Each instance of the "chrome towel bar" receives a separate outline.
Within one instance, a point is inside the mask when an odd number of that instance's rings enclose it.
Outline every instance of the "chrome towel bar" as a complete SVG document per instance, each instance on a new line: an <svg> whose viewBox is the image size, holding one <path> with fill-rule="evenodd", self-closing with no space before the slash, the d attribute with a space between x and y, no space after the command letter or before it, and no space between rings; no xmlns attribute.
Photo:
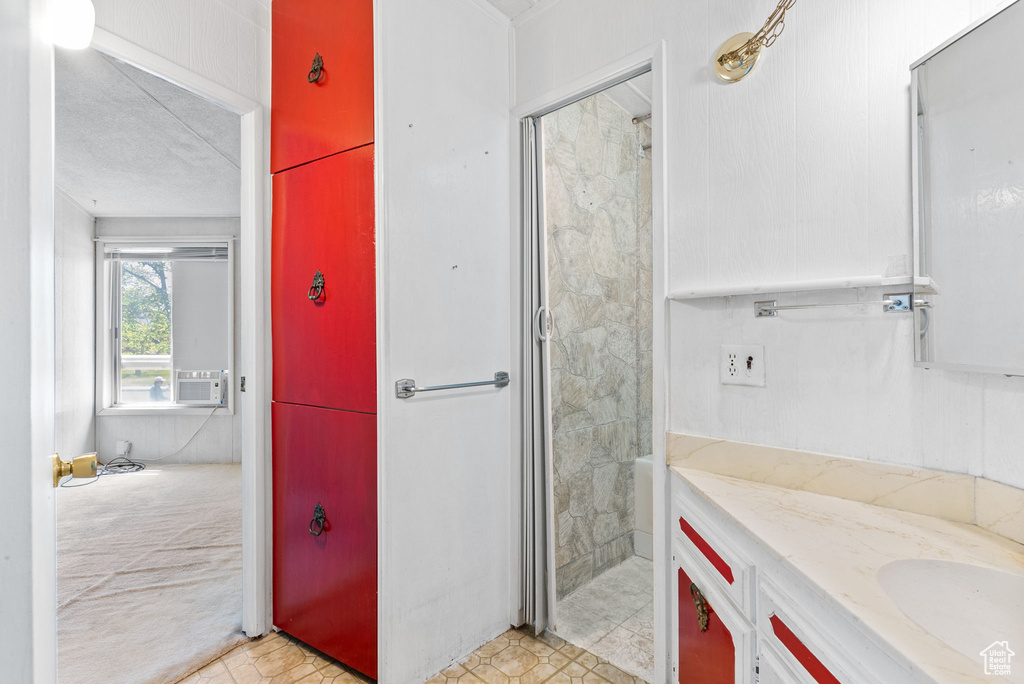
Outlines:
<svg viewBox="0 0 1024 684"><path fill-rule="evenodd" d="M914 299L912 294L888 294L882 301L853 302L818 304L807 304L779 306L774 300L766 301L758 301L754 302L755 317L776 317L779 311L791 310L862 306L881 305L884 312L890 313L899 312L909 312L916 308L931 308L931 304L924 300Z"/></svg>
<svg viewBox="0 0 1024 684"><path fill-rule="evenodd" d="M502 388L508 386L510 382L509 373L501 371L495 373L494 380L464 383L422 387L417 387L414 379L404 379L400 380L395 383L395 393L397 398L404 399L413 397L416 393L443 390L449 390L492 385L498 388Z"/></svg>

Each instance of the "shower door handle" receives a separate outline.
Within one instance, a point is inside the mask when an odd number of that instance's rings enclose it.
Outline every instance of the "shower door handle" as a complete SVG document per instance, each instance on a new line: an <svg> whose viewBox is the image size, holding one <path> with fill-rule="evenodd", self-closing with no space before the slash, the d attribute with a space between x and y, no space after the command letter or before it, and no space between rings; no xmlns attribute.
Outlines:
<svg viewBox="0 0 1024 684"><path fill-rule="evenodd" d="M547 308L544 306L540 306L535 313L533 323L535 339L539 342L547 342L548 338L547 334L549 328L547 318Z"/></svg>

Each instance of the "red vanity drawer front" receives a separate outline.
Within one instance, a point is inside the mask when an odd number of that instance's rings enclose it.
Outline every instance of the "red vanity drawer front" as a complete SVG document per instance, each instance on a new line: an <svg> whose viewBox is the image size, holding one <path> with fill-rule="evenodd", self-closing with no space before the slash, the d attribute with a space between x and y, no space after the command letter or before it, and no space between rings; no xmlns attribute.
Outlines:
<svg viewBox="0 0 1024 684"><path fill-rule="evenodd" d="M685 535L697 548L730 585L734 583L734 576L731 567L715 550L689 523L684 517L679 517L679 524L682 531Z"/></svg>
<svg viewBox="0 0 1024 684"><path fill-rule="evenodd" d="M377 674L377 549L376 416L371 415L277 403L272 408L273 425L274 555L273 581L274 624L284 631L375 679ZM317 505L321 504L325 518L320 535L313 535L321 526L313 522Z"/></svg>
<svg viewBox="0 0 1024 684"><path fill-rule="evenodd" d="M841 684L838 680L828 669L777 615L771 615L770 620L773 632L779 640L818 684Z"/></svg>
<svg viewBox="0 0 1024 684"><path fill-rule="evenodd" d="M736 654L732 633L697 588L699 600L703 600L707 610L707 630L702 630L698 606L691 588L691 581L683 569L678 569L678 672L680 684L735 684Z"/></svg>
<svg viewBox="0 0 1024 684"><path fill-rule="evenodd" d="M277 401L372 413L376 413L376 327L373 145L343 153L273 176L273 242L272 253L273 399ZM316 273L322 274L323 289L321 294L313 287Z"/></svg>
<svg viewBox="0 0 1024 684"><path fill-rule="evenodd" d="M373 0L275 0L272 4L272 100L271 123L271 169L273 173L373 142ZM316 54L321 55L323 67L317 79L312 69Z"/></svg>

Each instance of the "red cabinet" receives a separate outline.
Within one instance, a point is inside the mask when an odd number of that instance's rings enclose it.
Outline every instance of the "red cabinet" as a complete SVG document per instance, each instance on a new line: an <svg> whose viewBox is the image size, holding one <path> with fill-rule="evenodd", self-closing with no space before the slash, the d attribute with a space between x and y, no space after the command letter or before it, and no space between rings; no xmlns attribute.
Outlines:
<svg viewBox="0 0 1024 684"><path fill-rule="evenodd" d="M272 5L273 32L272 55L271 167L273 173L373 142L373 0L275 0ZM317 54L322 59L322 69L317 73L313 68Z"/></svg>
<svg viewBox="0 0 1024 684"><path fill-rule="evenodd" d="M377 548L376 415L275 403L272 412L273 421L274 561L274 625L375 679L377 674Z"/></svg>
<svg viewBox="0 0 1024 684"><path fill-rule="evenodd" d="M678 679L681 684L734 684L736 675L736 651L732 633L703 593L692 581L683 569L678 568Z"/></svg>
<svg viewBox="0 0 1024 684"><path fill-rule="evenodd" d="M272 320L274 365L273 398L278 401L372 413L376 413L376 357L373 145L367 146L276 174L273 179ZM322 290L313 285L318 273L322 279Z"/></svg>
<svg viewBox="0 0 1024 684"><path fill-rule="evenodd" d="M377 677L377 570L376 327L373 108L373 0L274 0L273 7L271 166L273 175L272 252L273 416L274 625L373 678Z"/></svg>

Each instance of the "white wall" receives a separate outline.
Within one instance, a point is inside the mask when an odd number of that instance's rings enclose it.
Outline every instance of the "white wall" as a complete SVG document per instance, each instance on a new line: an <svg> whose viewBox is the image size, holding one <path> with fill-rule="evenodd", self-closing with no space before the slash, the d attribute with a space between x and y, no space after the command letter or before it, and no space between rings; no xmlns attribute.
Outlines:
<svg viewBox="0 0 1024 684"><path fill-rule="evenodd" d="M652 38L652 1L648 0L543 0L514 20L514 68L515 104L522 104L544 95L649 44Z"/></svg>
<svg viewBox="0 0 1024 684"><path fill-rule="evenodd" d="M168 463L218 463L241 462L241 417L237 410L240 401L237 378L231 378L236 410L235 415L198 415L101 415L97 417L96 445L100 460L104 462L116 457L116 440L130 440L133 444L131 457L143 460L162 457L184 445L181 451L162 461ZM117 218L99 217L96 222L96 234L101 237L122 236L151 236L170 237L193 236L239 236L240 220L233 218ZM241 368L239 319L235 316L235 368ZM235 250L235 312L239 311L240 277ZM196 430L200 430L192 442L185 444Z"/></svg>
<svg viewBox="0 0 1024 684"><path fill-rule="evenodd" d="M95 218L58 189L54 199L56 360L55 397L56 420L55 449L66 460L95 450L95 244Z"/></svg>
<svg viewBox="0 0 1024 684"><path fill-rule="evenodd" d="M510 434L511 390L487 388L395 399L392 383L403 377L431 384L489 379L498 370L512 370L509 247L509 64L507 20L469 0L422 0L418 2L377 2L378 134L378 237L380 297L380 508L381 540L380 682L417 684L508 628L511 566Z"/></svg>
<svg viewBox="0 0 1024 684"><path fill-rule="evenodd" d="M761 25L769 8L754 0L734 2L651 0L631 8L636 17L652 16L648 29L610 29L609 24L626 21L621 10L582 0L554 0L514 21L517 99L520 104L629 53L649 39L666 41L669 290L848 276L908 274L911 261L909 63L997 5L995 0L961 0L806 4L793 7L785 34L768 51L759 71L741 84L725 87L712 81L708 66L714 49L729 36ZM670 430L971 473L1024 487L1024 464L1019 456L1024 430L1024 379L914 369L911 320L876 309L785 313L775 320L753 320L751 296L670 305ZM719 346L733 342L766 345L767 388L723 387L718 382ZM839 301L856 293L781 295L782 302ZM843 46L840 59L820 59L837 45ZM862 294L865 299L881 299L881 288Z"/></svg>

